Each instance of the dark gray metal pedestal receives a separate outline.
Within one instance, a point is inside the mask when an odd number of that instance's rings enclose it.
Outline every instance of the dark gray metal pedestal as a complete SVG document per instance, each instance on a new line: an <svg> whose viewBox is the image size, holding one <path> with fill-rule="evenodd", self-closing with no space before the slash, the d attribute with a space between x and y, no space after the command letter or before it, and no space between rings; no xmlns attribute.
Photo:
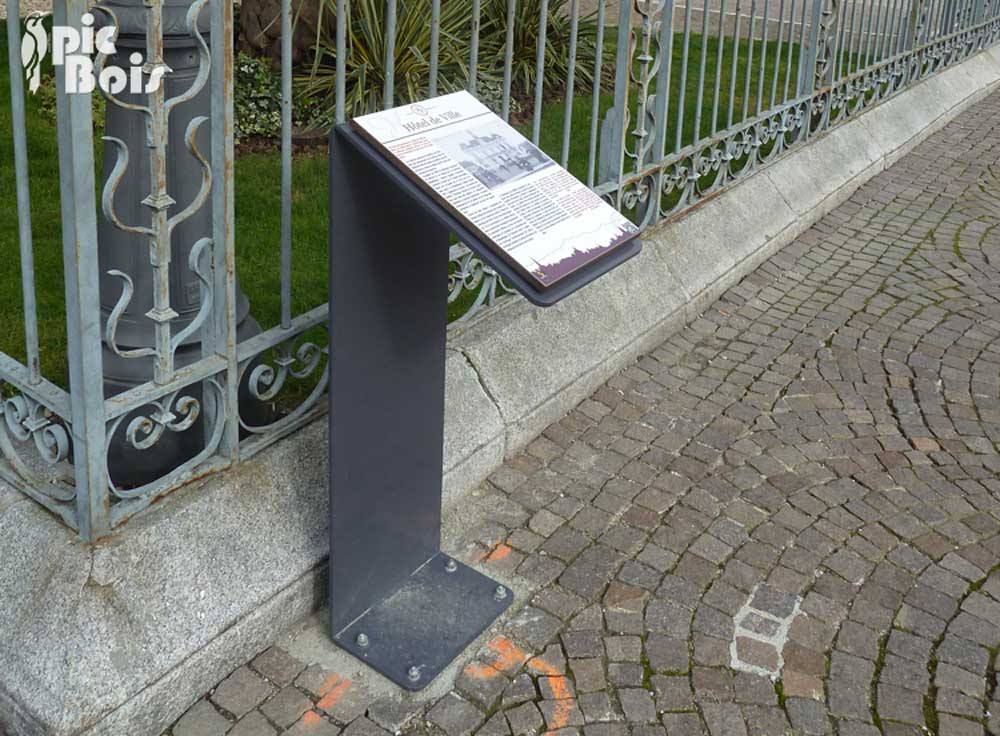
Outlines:
<svg viewBox="0 0 1000 736"><path fill-rule="evenodd" d="M638 253L641 245L636 240L542 293L536 289L349 127L340 125L331 135L330 166L331 225L330 272L330 601L333 641L405 689L419 690L428 684L512 603L513 593L485 576L440 553L446 333L449 236L452 232L535 304L551 305Z"/></svg>

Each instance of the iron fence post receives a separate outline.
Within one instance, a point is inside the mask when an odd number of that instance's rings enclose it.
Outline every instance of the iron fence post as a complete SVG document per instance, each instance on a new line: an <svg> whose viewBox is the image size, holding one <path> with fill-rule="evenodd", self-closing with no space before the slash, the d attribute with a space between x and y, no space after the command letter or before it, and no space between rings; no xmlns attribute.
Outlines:
<svg viewBox="0 0 1000 736"><path fill-rule="evenodd" d="M912 51L920 42L919 35L921 34L923 26L923 17L925 4L924 0L913 0L910 6L910 12L906 28L904 42L904 51Z"/></svg>
<svg viewBox="0 0 1000 736"><path fill-rule="evenodd" d="M98 253L91 93L66 94L65 68L56 65L58 143L62 190L61 200L67 332L67 353L71 391L72 436L76 491L77 522L82 539L92 541L108 534L110 529L102 359L102 335L100 310ZM88 0L55 0L53 11L55 24L82 28L82 17L88 10Z"/></svg>
<svg viewBox="0 0 1000 736"><path fill-rule="evenodd" d="M613 148L613 160L617 173L618 184L616 194L616 206L621 208L622 184L624 178L626 141L629 116L629 93L632 58L632 36L631 21L633 0L621 0L619 8L614 93L614 103L608 119L612 124Z"/></svg>
<svg viewBox="0 0 1000 736"><path fill-rule="evenodd" d="M816 69L820 39L820 27L826 0L813 0L810 16L810 23L806 37L806 45L803 56L804 62L799 72L797 87L797 97L816 91Z"/></svg>
<svg viewBox="0 0 1000 736"><path fill-rule="evenodd" d="M237 301L234 238L234 73L233 0L211 0L211 90L212 148L211 163L213 178L211 197L212 203L213 272L216 307L207 323L203 349L205 355L218 355L225 358L227 367L223 385L224 419L226 425L219 448L219 454L233 463L238 457L239 429L238 393L240 372L237 357ZM209 415L219 415L211 410Z"/></svg>
<svg viewBox="0 0 1000 736"><path fill-rule="evenodd" d="M972 11L972 17L969 24L971 27L982 23L985 19L985 7L986 5L985 0L973 0Z"/></svg>

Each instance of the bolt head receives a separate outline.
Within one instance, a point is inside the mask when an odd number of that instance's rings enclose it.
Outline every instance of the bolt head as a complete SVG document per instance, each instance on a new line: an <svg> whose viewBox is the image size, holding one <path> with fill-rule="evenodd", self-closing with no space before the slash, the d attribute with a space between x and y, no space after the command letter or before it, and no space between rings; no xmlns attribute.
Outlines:
<svg viewBox="0 0 1000 736"><path fill-rule="evenodd" d="M419 667L415 666L408 667L407 675L408 679L412 682L418 682L421 678L421 672Z"/></svg>
<svg viewBox="0 0 1000 736"><path fill-rule="evenodd" d="M508 592L506 588L502 585L497 587L494 594L494 598L498 601L504 601L508 596Z"/></svg>
<svg viewBox="0 0 1000 736"><path fill-rule="evenodd" d="M356 642L359 647L366 648L369 644L369 637L364 633L359 633L356 638Z"/></svg>
<svg viewBox="0 0 1000 736"><path fill-rule="evenodd" d="M448 559L445 565L445 570L449 573L453 573L457 571L458 567L457 562L453 559Z"/></svg>

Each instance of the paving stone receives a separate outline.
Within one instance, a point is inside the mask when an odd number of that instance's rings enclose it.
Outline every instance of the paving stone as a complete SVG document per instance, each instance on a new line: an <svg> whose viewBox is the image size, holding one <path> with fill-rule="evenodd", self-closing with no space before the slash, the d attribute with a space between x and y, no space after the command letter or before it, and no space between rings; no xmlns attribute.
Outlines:
<svg viewBox="0 0 1000 736"><path fill-rule="evenodd" d="M500 697L510 681L507 677L490 665L479 662L473 662L466 666L459 675L455 683L455 688L485 709L489 710Z"/></svg>
<svg viewBox="0 0 1000 736"><path fill-rule="evenodd" d="M277 732L267 719L258 711L252 711L238 721L229 732L229 736L275 736ZM334 729L334 734L338 733L338 729Z"/></svg>
<svg viewBox="0 0 1000 736"><path fill-rule="evenodd" d="M218 707L232 714L235 718L240 719L269 697L275 692L275 688L245 666L236 670L228 678L218 685L211 697L212 702Z"/></svg>
<svg viewBox="0 0 1000 736"><path fill-rule="evenodd" d="M791 698L786 701L786 710L790 723L797 733L809 736L818 736L832 733L825 707L815 700Z"/></svg>
<svg viewBox="0 0 1000 736"><path fill-rule="evenodd" d="M757 610L762 611L778 618L786 618L792 614L796 602L794 596L768 585L762 585L756 591L751 601L751 606Z"/></svg>
<svg viewBox="0 0 1000 736"><path fill-rule="evenodd" d="M284 687L292 683L299 674L305 669L306 665L290 655L284 650L278 647L271 647L252 661L251 666L258 672L280 688Z"/></svg>
<svg viewBox="0 0 1000 736"><path fill-rule="evenodd" d="M823 683L819 676L802 673L791 670L785 670L782 674L782 681L786 695L791 697L818 700L823 699Z"/></svg>
<svg viewBox="0 0 1000 736"><path fill-rule="evenodd" d="M693 692L689 678L685 676L676 676L653 675L649 680L654 689L657 711L691 710L694 706Z"/></svg>
<svg viewBox="0 0 1000 736"><path fill-rule="evenodd" d="M575 684L576 690L581 693L600 691L606 687L606 679L602 660L598 658L578 659L570 660L569 665Z"/></svg>
<svg viewBox="0 0 1000 736"><path fill-rule="evenodd" d="M733 696L732 683L732 674L724 669L705 667L696 667L692 669L691 680L696 699L723 700L731 700Z"/></svg>
<svg viewBox="0 0 1000 736"><path fill-rule="evenodd" d="M548 537L554 533L557 529L565 523L565 519L545 509L541 509L529 520L528 525L529 529L542 537Z"/></svg>
<svg viewBox="0 0 1000 736"><path fill-rule="evenodd" d="M343 678L338 674L319 665L314 664L306 668L296 679L294 683L296 687L303 690L317 698L323 698L336 686L342 682Z"/></svg>
<svg viewBox="0 0 1000 736"><path fill-rule="evenodd" d="M576 699L562 699L560 700L544 700L537 705L544 718L547 728L551 731L571 727L583 726L585 722L584 716Z"/></svg>
<svg viewBox="0 0 1000 736"><path fill-rule="evenodd" d="M476 732L477 736L512 736L512 731L503 712L497 712Z"/></svg>
<svg viewBox="0 0 1000 736"><path fill-rule="evenodd" d="M399 733L423 712L423 703L400 699L393 697L384 697L372 702L367 711L367 718L380 727L394 734Z"/></svg>
<svg viewBox="0 0 1000 736"><path fill-rule="evenodd" d="M317 709L324 713L340 724L349 724L365 714L372 703L372 698L365 687L346 678L340 678L323 685L328 691L316 704Z"/></svg>
<svg viewBox="0 0 1000 736"><path fill-rule="evenodd" d="M640 637L636 636L615 636L604 638L606 654L609 660L614 661L632 661L637 662L640 660L642 652L642 641Z"/></svg>
<svg viewBox="0 0 1000 736"><path fill-rule="evenodd" d="M530 606L526 606L508 623L507 630L513 638L523 641L533 649L538 649L545 645L561 627L562 623L559 619L540 609Z"/></svg>
<svg viewBox="0 0 1000 736"><path fill-rule="evenodd" d="M507 687L503 694L502 704L505 709L518 705L522 703L535 700L538 696L537 690L533 680L528 674L523 673L515 678Z"/></svg>
<svg viewBox="0 0 1000 736"><path fill-rule="evenodd" d="M656 709L652 694L647 690L635 688L623 688L618 691L618 699L627 720L632 723L647 723L656 720Z"/></svg>
<svg viewBox="0 0 1000 736"><path fill-rule="evenodd" d="M773 736L778 733L783 736L791 732L791 728L783 710L776 706L743 705L741 709L749 736ZM865 736L878 736L877 730L875 734L870 734ZM844 736L846 732L842 730L840 736Z"/></svg>
<svg viewBox="0 0 1000 736"><path fill-rule="evenodd" d="M616 687L642 687L644 681L645 675L644 669L641 664L625 663L610 663L607 668L608 678L610 684Z"/></svg>
<svg viewBox="0 0 1000 736"><path fill-rule="evenodd" d="M668 736L696 736L705 733L702 727L701 722L697 714L693 713L664 713L661 719Z"/></svg>
<svg viewBox="0 0 1000 736"><path fill-rule="evenodd" d="M232 724L215 709L208 701L200 700L179 719L172 729L173 736L221 736L229 730Z"/></svg>
<svg viewBox="0 0 1000 736"><path fill-rule="evenodd" d="M764 705L777 704L777 696L773 682L770 678L756 674L742 672L736 674L733 681L735 701L739 703Z"/></svg>
<svg viewBox="0 0 1000 736"><path fill-rule="evenodd" d="M342 732L342 736L387 736L387 732L366 717L358 717Z"/></svg>
<svg viewBox="0 0 1000 736"><path fill-rule="evenodd" d="M267 718L282 728L286 728L296 721L308 710L312 708L313 702L293 686L282 688L271 700L261 706L261 710Z"/></svg>
<svg viewBox="0 0 1000 736"><path fill-rule="evenodd" d="M519 736L523 734L535 734L544 729L545 723L542 715L535 703L529 702L506 711L506 717L513 736Z"/></svg>
<svg viewBox="0 0 1000 736"><path fill-rule="evenodd" d="M539 677L537 681L539 691L543 699L549 700L570 698L574 695L572 682L569 677L562 675Z"/></svg>
<svg viewBox="0 0 1000 736"><path fill-rule="evenodd" d="M738 706L734 704L706 703L701 707L710 735L715 736L746 736L747 731L743 716Z"/></svg>
<svg viewBox="0 0 1000 736"><path fill-rule="evenodd" d="M644 641L644 651L651 667L658 672L685 672L690 667L687 641L685 639L673 638L651 634Z"/></svg>
<svg viewBox="0 0 1000 736"><path fill-rule="evenodd" d="M983 736L985 732L981 724L962 718L947 714L941 714L939 717L939 726L938 731L941 736Z"/></svg>
<svg viewBox="0 0 1000 736"><path fill-rule="evenodd" d="M779 652L772 644L748 637L740 636L735 638L736 648L736 655L741 663L769 672L777 672L779 668Z"/></svg>
<svg viewBox="0 0 1000 736"><path fill-rule="evenodd" d="M578 703L587 723L612 721L621 720L622 716L616 712L606 691L584 693L579 696Z"/></svg>
<svg viewBox="0 0 1000 736"><path fill-rule="evenodd" d="M440 728L449 736L464 736L472 732L484 720L483 715L474 705L451 692L440 700L427 714L427 720Z"/></svg>
<svg viewBox="0 0 1000 736"><path fill-rule="evenodd" d="M545 648L543 653L528 660L527 665L527 670L533 674L542 674L549 675L566 673L566 660L562 648L557 644L553 644Z"/></svg>
<svg viewBox="0 0 1000 736"><path fill-rule="evenodd" d="M341 729L318 712L313 710L306 712L293 726L283 733L282 736L337 736L341 733ZM386 736L386 732L380 730L366 729L355 726L353 732L355 736Z"/></svg>

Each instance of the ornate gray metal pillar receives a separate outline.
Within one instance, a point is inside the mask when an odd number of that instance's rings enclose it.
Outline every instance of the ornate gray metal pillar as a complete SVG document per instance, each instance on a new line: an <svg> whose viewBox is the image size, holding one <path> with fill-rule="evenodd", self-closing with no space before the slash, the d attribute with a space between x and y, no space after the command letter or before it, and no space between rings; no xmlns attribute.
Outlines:
<svg viewBox="0 0 1000 736"><path fill-rule="evenodd" d="M202 54L187 24L191 0L162 0L162 11L141 0L110 0L105 5L117 20L116 54L106 63L126 69L132 67L132 54L141 54L144 65L155 64L146 30L158 38L157 23L162 29L162 48L154 48L168 68L159 90L147 95L124 92L114 95L124 106L108 101L104 154L105 214L99 224L102 323L105 327L104 366L105 394L110 397L150 381L161 382L201 357L202 329L191 331L173 350L169 342L193 323L201 307L202 282L192 263L192 252L213 233L212 201L203 184L206 167L197 154L209 159L212 143L210 130L211 100L209 84L196 84L200 74L207 77L210 60ZM121 431L110 440L109 470L117 486L140 485L154 479L194 456L202 447L205 432L194 430L165 434L155 446L141 451L130 445ZM249 302L237 286L238 339L243 340L261 331L249 313ZM243 391L244 417L266 416L264 407ZM208 7L197 20L199 30L210 45ZM209 247L194 255L204 265L210 260ZM184 392L201 400L201 388L197 384ZM231 172L212 172L212 177L232 176ZM130 300L123 299L123 289L132 291ZM147 105L151 113L132 108Z"/></svg>

